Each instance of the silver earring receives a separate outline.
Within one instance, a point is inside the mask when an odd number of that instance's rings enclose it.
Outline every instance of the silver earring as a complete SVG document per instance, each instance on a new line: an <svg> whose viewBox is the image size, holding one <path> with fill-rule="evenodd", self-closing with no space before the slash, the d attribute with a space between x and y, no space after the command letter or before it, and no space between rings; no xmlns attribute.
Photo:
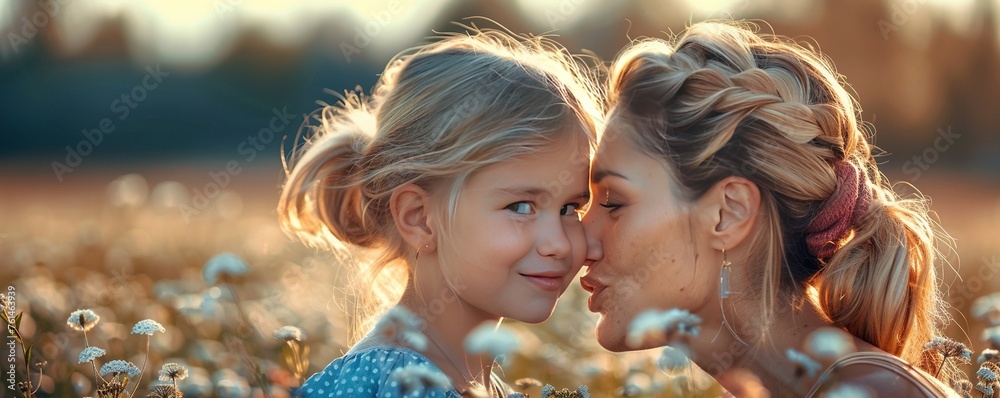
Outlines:
<svg viewBox="0 0 1000 398"><path fill-rule="evenodd" d="M720 298L726 298L730 295L729 284L730 267L731 263L727 259L725 249L723 249L722 252L723 256L722 267L720 275Z"/></svg>
<svg viewBox="0 0 1000 398"><path fill-rule="evenodd" d="M731 293L729 282L730 270L731 262L728 261L724 247L722 251L723 256L722 267L720 274L720 288L719 292L720 296L720 310L722 317L722 323L735 339L745 346L749 345L739 337L728 322L726 318L723 302Z"/></svg>

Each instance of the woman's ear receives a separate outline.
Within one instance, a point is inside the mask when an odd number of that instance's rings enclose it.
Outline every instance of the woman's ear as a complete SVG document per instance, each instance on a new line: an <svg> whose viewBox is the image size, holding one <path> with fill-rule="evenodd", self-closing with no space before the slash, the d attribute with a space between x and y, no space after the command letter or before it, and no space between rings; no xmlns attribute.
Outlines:
<svg viewBox="0 0 1000 398"><path fill-rule="evenodd" d="M434 230L433 226L434 222L431 210L431 197L425 190L415 184L410 183L399 187L394 190L390 198L390 209L397 229L405 241L416 250L420 249L424 253L434 250L435 243Z"/></svg>
<svg viewBox="0 0 1000 398"><path fill-rule="evenodd" d="M719 250L732 248L743 242L750 234L757 220L760 208L760 193L756 184L746 178L735 176L731 176L718 181L699 201L704 212L704 219L710 228L709 232L713 248Z"/></svg>

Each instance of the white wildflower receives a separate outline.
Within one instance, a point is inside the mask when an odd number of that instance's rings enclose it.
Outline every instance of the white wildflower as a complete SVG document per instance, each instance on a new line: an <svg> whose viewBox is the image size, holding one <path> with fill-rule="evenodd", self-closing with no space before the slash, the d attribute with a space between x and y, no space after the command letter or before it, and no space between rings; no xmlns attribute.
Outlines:
<svg viewBox="0 0 1000 398"><path fill-rule="evenodd" d="M403 330L399 335L399 341L406 345L419 351L422 351L426 350L428 341L426 335L420 332L408 330Z"/></svg>
<svg viewBox="0 0 1000 398"><path fill-rule="evenodd" d="M495 327L495 324L491 322L485 322L472 330L465 339L464 344L466 351L471 354L484 353L488 353L494 358L501 357L518 349L520 343L515 333L507 327Z"/></svg>
<svg viewBox="0 0 1000 398"><path fill-rule="evenodd" d="M186 367L177 363L165 363L161 368L158 374L159 380L164 381L185 380L188 376L188 371Z"/></svg>
<svg viewBox="0 0 1000 398"><path fill-rule="evenodd" d="M649 336L669 336L674 333L681 335L689 335L696 338L700 332L701 318L686 310L676 309L671 309L666 311L649 310L640 314L631 322L626 340L627 344L631 347L639 347Z"/></svg>
<svg viewBox="0 0 1000 398"><path fill-rule="evenodd" d="M992 397L993 393L993 386L992 388L993 383L986 383L980 382L976 384L975 389L983 394L984 397Z"/></svg>
<svg viewBox="0 0 1000 398"><path fill-rule="evenodd" d="M165 333L165 328L159 323L153 320L149 319L145 319L136 323L132 329L131 334L142 334L151 336L156 332Z"/></svg>
<svg viewBox="0 0 1000 398"><path fill-rule="evenodd" d="M992 362L996 362L1000 361L1000 351L993 349L984 349L980 356L979 356L977 360L977 364L981 364L988 361Z"/></svg>
<svg viewBox="0 0 1000 398"><path fill-rule="evenodd" d="M952 339L946 337L936 336L929 342L925 344L924 349L942 355L943 360L954 358L958 359L964 363L971 361L972 352L964 344Z"/></svg>
<svg viewBox="0 0 1000 398"><path fill-rule="evenodd" d="M788 359L794 363L809 376L813 377L821 370L822 366L821 364L805 354L790 348L789 348L786 353Z"/></svg>
<svg viewBox="0 0 1000 398"><path fill-rule="evenodd" d="M973 318L979 320L983 320L990 326L995 326L1000 325L1000 293L993 293L978 298L973 302L970 311Z"/></svg>
<svg viewBox="0 0 1000 398"><path fill-rule="evenodd" d="M398 383L400 392L406 395L413 393L419 394L430 389L440 389L446 391L452 388L451 382L448 377L439 371L431 369L430 367L422 364L412 364L401 368L397 369L390 374L389 379Z"/></svg>
<svg viewBox="0 0 1000 398"><path fill-rule="evenodd" d="M150 398L181 398L183 395L183 393L174 388L174 386L170 384L159 384L153 386L150 393L145 397Z"/></svg>
<svg viewBox="0 0 1000 398"><path fill-rule="evenodd" d="M425 350L427 345L427 337L419 331L423 325L422 320L404 307L400 306L396 306L386 313L375 326L375 330L377 334L381 335L384 340L413 348L419 351Z"/></svg>
<svg viewBox="0 0 1000 398"><path fill-rule="evenodd" d="M90 330L99 322L100 318L95 312L89 309L83 309L72 312L67 321L68 325L75 330L85 332Z"/></svg>
<svg viewBox="0 0 1000 398"><path fill-rule="evenodd" d="M285 341L301 341L304 339L304 335L301 329L297 327L293 326L283 326L274 332L275 339Z"/></svg>
<svg viewBox="0 0 1000 398"><path fill-rule="evenodd" d="M121 360L113 360L101 366L100 373L102 376L110 374L114 374L116 376L120 374L126 374L130 377L134 377L140 373L140 370L132 363Z"/></svg>
<svg viewBox="0 0 1000 398"><path fill-rule="evenodd" d="M829 398L873 398L874 396L870 390L856 385L840 383L835 386L825 393L824 397Z"/></svg>
<svg viewBox="0 0 1000 398"><path fill-rule="evenodd" d="M977 378L982 381L989 383L993 383L997 381L997 374L992 370L985 366L982 366L976 373Z"/></svg>
<svg viewBox="0 0 1000 398"><path fill-rule="evenodd" d="M971 391L974 387L970 381L966 379L962 379L958 380L954 380L950 386L962 397L971 397Z"/></svg>
<svg viewBox="0 0 1000 398"><path fill-rule="evenodd" d="M241 377L226 377L217 381L215 385L216 391L216 396L220 398L244 398L250 396L251 389L247 380Z"/></svg>
<svg viewBox="0 0 1000 398"><path fill-rule="evenodd" d="M616 391L617 395L624 397L635 397L639 396L643 393L642 389L638 386L633 384L627 384L618 388Z"/></svg>
<svg viewBox="0 0 1000 398"><path fill-rule="evenodd" d="M91 346L87 347L79 354L78 363L90 362L106 354L106 351L100 348Z"/></svg>
<svg viewBox="0 0 1000 398"><path fill-rule="evenodd" d="M986 341L990 344L992 348L1000 350L1000 326L995 326L984 329L982 333L982 339Z"/></svg>
<svg viewBox="0 0 1000 398"><path fill-rule="evenodd" d="M248 265L239 257L231 253L223 253L213 257L207 262L203 268L203 277L206 283L213 286L221 276L226 275L238 276L246 273L249 269Z"/></svg>
<svg viewBox="0 0 1000 398"><path fill-rule="evenodd" d="M852 337L847 333L842 330L835 328L825 327L816 330L808 336L805 344L807 352L815 357L833 360L840 358L856 351L856 347Z"/></svg>
<svg viewBox="0 0 1000 398"><path fill-rule="evenodd" d="M665 346L662 350L661 354L657 360L657 365L661 371L673 372L685 369L690 366L690 360L683 347L676 348L672 346Z"/></svg>

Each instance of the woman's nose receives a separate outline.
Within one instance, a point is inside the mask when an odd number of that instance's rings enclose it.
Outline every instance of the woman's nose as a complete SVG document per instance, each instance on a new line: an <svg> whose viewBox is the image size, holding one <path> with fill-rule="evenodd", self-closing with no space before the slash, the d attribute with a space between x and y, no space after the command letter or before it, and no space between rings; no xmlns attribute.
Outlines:
<svg viewBox="0 0 1000 398"><path fill-rule="evenodd" d="M600 226L592 212L588 212L582 219L587 245L587 250L584 265L589 267L603 258L603 248L600 239Z"/></svg>

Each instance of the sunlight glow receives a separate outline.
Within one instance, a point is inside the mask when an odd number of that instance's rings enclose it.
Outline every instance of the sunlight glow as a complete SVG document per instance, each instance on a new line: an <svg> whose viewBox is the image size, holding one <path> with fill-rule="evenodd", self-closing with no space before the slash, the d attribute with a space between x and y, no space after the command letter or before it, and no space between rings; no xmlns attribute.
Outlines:
<svg viewBox="0 0 1000 398"><path fill-rule="evenodd" d="M65 11L56 16L57 24L60 31L61 44L69 53L74 54L84 50L94 39L97 32L109 21L119 17L126 2L122 0L80 0L64 4Z"/></svg>
<svg viewBox="0 0 1000 398"><path fill-rule="evenodd" d="M0 32L5 32L8 30L8 26L11 26L13 19L13 15L19 11L18 2L15 0L0 0Z"/></svg>
<svg viewBox="0 0 1000 398"><path fill-rule="evenodd" d="M56 35L38 35L55 41L55 48L71 55L87 52L109 26L120 25L133 58L142 63L159 63L197 69L210 67L227 56L245 34L257 35L272 45L287 48L303 47L314 38L329 42L327 47L335 53L344 52L345 46L358 50L345 56L349 62L357 57L383 60L417 40L435 35L431 30L441 14L461 4L461 0L380 0L364 1L288 0L279 2L271 0L56 0L62 9L53 17ZM509 4L529 26L529 32L565 34L594 28L594 22L621 19L626 10L637 10L648 23L663 27L663 31L678 30L691 22L714 18L733 19L766 16L767 21L791 20L802 23L819 18L837 4L813 0L718 0L638 1L638 8L630 8L626 2L605 2L598 0L515 0ZM986 26L982 15L989 5L973 0L885 0L886 19L895 28L892 32L917 47L926 46L941 26L962 35L973 35ZM0 33L4 36L22 31L22 16L41 11L18 0L0 0ZM994 19L1000 18L1000 0L993 0ZM9 54L11 45L5 40L0 49Z"/></svg>
<svg viewBox="0 0 1000 398"><path fill-rule="evenodd" d="M620 14L620 10L627 4L623 2L592 0L518 0L514 2L525 20L532 24L533 29L539 33L558 33L580 27L588 18L596 16L603 18L613 18Z"/></svg>

